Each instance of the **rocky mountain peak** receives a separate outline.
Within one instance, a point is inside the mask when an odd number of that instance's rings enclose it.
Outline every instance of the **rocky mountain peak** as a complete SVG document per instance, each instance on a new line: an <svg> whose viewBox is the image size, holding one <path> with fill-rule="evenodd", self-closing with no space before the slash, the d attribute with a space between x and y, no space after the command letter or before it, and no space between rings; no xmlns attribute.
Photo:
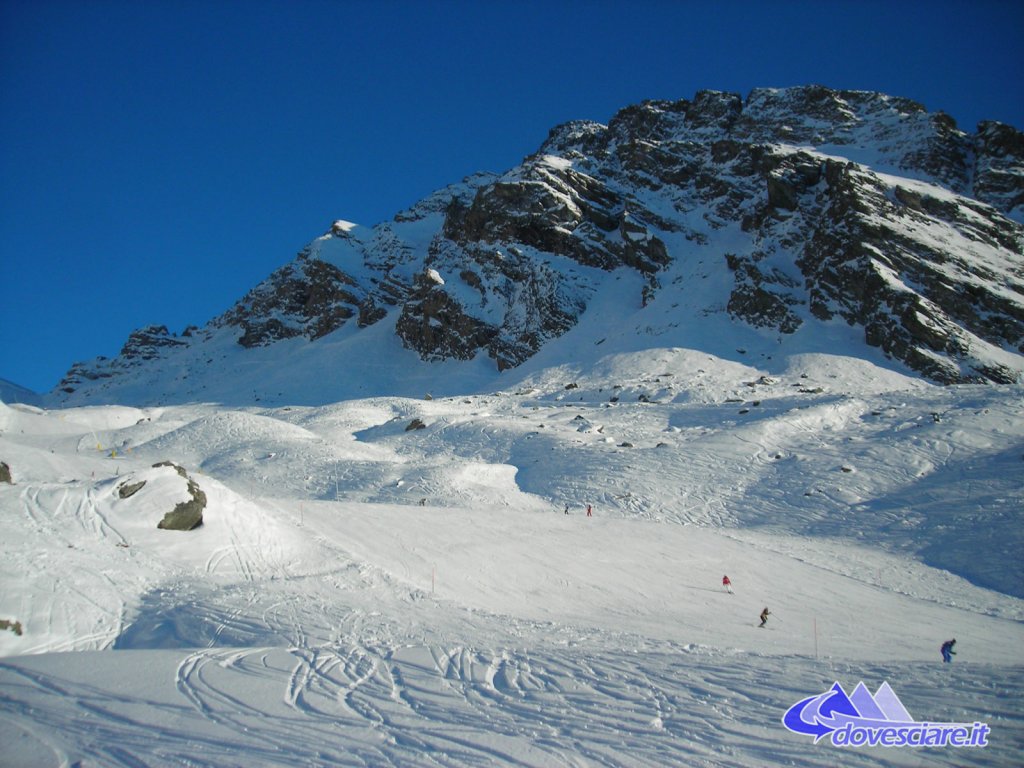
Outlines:
<svg viewBox="0 0 1024 768"><path fill-rule="evenodd" d="M140 362L155 363L227 333L243 348L267 347L292 338L316 343L351 326L366 329L390 318L399 341L425 360L469 360L486 355L499 370L517 366L577 325L599 292L624 273L635 276L641 288L620 298L622 305L671 327L681 326L671 308L684 306L697 317L723 316L785 342L836 321L860 330L865 345L937 382L1020 381L1024 366L1024 141L1019 130L999 123L983 122L973 136L960 130L949 116L903 97L813 86L755 89L748 96L709 90L675 101L650 101L623 108L605 124L579 120L554 127L537 151L503 174L479 174L447 187L371 230L340 221L199 333L177 340L153 327L135 333L118 359L77 366L62 385L65 395L105 385ZM699 336L679 343L702 344Z"/></svg>

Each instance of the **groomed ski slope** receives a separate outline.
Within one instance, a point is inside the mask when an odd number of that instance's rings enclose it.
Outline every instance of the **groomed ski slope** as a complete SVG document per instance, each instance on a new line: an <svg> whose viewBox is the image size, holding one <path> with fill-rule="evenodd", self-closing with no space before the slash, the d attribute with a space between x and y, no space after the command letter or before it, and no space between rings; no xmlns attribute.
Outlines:
<svg viewBox="0 0 1024 768"><path fill-rule="evenodd" d="M769 372L684 349L608 355L586 370L536 365L507 389L432 399L377 397L315 407L233 408L209 404L140 408L112 406L46 411L25 405L0 406L0 458L10 464L15 485L0 485L0 618L21 622L22 634L0 631L0 738L5 766L528 765L532 766L1013 765L1024 751L1024 588L1020 564L1024 405L1019 387L934 387L853 359L807 354ZM792 704L835 683L889 684L917 721L987 723L992 733L984 749L839 749L784 730L780 718ZM202 528L186 533L157 530L161 515L185 497L185 481L164 460L183 466L209 499ZM959 639L955 664L942 666L937 647L950 636ZM146 487L124 500L117 488L143 479ZM764 606L773 612L765 629L756 627ZM722 575L731 577L736 595L722 591Z"/></svg>

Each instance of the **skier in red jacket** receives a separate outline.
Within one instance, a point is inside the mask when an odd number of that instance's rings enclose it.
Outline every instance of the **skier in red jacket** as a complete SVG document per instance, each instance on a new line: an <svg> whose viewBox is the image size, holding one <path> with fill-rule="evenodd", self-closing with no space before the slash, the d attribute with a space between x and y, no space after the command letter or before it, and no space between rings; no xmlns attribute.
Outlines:
<svg viewBox="0 0 1024 768"><path fill-rule="evenodd" d="M728 593L734 594L729 577L727 575L723 575L722 584Z"/></svg>

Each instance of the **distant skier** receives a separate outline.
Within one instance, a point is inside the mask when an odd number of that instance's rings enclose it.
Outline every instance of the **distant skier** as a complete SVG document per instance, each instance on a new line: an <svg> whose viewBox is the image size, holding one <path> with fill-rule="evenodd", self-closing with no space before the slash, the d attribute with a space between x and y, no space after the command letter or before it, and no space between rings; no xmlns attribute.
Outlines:
<svg viewBox="0 0 1024 768"><path fill-rule="evenodd" d="M565 515L569 515L569 504L566 504L565 506L564 513Z"/></svg>
<svg viewBox="0 0 1024 768"><path fill-rule="evenodd" d="M728 593L734 594L729 577L726 575L724 575L722 581L723 586Z"/></svg>
<svg viewBox="0 0 1024 768"><path fill-rule="evenodd" d="M768 616L771 615L767 607L765 607L760 615L760 622L759 627L764 627L766 623Z"/></svg>
<svg viewBox="0 0 1024 768"><path fill-rule="evenodd" d="M956 643L956 639L951 639L943 643L940 648L944 663L952 663L952 655L956 655L956 653L953 649Z"/></svg>
<svg viewBox="0 0 1024 768"><path fill-rule="evenodd" d="M588 503L586 507L586 516L588 517L592 517L592 508L591 504Z"/></svg>

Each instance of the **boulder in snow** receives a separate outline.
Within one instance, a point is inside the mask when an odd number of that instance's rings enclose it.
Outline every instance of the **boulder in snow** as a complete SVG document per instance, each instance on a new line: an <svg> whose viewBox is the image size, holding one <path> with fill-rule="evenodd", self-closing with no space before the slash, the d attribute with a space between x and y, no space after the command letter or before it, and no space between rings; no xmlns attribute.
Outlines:
<svg viewBox="0 0 1024 768"><path fill-rule="evenodd" d="M20 636L23 634L23 628L20 621L11 621L3 618L0 622L0 631L7 630L12 631L15 635Z"/></svg>
<svg viewBox="0 0 1024 768"><path fill-rule="evenodd" d="M205 494L192 479L188 477L188 491L191 497L188 501L178 503L173 510L167 513L158 525L158 529L189 531L199 527L203 524L203 511L206 505L206 498Z"/></svg>
<svg viewBox="0 0 1024 768"><path fill-rule="evenodd" d="M118 496L122 499L127 499L139 491L146 485L146 480L135 482L126 482L121 484L118 488Z"/></svg>

